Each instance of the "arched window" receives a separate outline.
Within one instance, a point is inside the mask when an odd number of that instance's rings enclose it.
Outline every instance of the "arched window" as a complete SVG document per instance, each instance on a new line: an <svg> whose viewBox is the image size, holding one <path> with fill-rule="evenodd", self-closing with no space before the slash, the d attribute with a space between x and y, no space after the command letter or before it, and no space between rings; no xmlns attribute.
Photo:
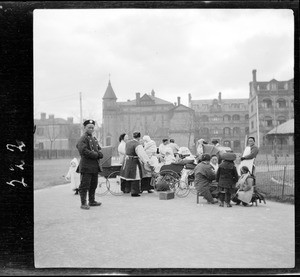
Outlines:
<svg viewBox="0 0 300 277"><path fill-rule="evenodd" d="M277 119L277 124L279 125L285 122L286 122L286 118L283 116L279 116Z"/></svg>
<svg viewBox="0 0 300 277"><path fill-rule="evenodd" d="M216 128L213 129L213 134L218 134L218 129Z"/></svg>
<svg viewBox="0 0 300 277"><path fill-rule="evenodd" d="M216 115L214 115L212 119L214 121L218 121L218 116Z"/></svg>
<svg viewBox="0 0 300 277"><path fill-rule="evenodd" d="M231 129L229 127L225 127L224 129L223 127L223 134L226 135L230 135L231 133Z"/></svg>
<svg viewBox="0 0 300 277"><path fill-rule="evenodd" d="M282 99L278 99L276 102L276 107L280 108L284 108L287 107L286 100L281 98Z"/></svg>
<svg viewBox="0 0 300 277"><path fill-rule="evenodd" d="M209 133L209 129L205 127L202 127L200 130L201 133L204 134L208 134Z"/></svg>
<svg viewBox="0 0 300 277"><path fill-rule="evenodd" d="M249 119L249 114L246 114L245 116L245 120L248 121Z"/></svg>
<svg viewBox="0 0 300 277"><path fill-rule="evenodd" d="M273 121L272 117L268 116L265 116L263 123L264 126L267 127L272 127L273 126L273 122L271 121Z"/></svg>
<svg viewBox="0 0 300 277"><path fill-rule="evenodd" d="M265 108L271 108L272 106L272 100L270 99L264 99L262 102L262 107Z"/></svg>
<svg viewBox="0 0 300 277"><path fill-rule="evenodd" d="M233 130L233 135L237 135L240 134L240 128L238 127L234 127Z"/></svg>
<svg viewBox="0 0 300 277"><path fill-rule="evenodd" d="M223 121L226 122L227 122L231 120L231 116L226 114L223 116Z"/></svg>
<svg viewBox="0 0 300 277"><path fill-rule="evenodd" d="M239 121L240 120L240 116L236 114L232 116L233 121Z"/></svg>

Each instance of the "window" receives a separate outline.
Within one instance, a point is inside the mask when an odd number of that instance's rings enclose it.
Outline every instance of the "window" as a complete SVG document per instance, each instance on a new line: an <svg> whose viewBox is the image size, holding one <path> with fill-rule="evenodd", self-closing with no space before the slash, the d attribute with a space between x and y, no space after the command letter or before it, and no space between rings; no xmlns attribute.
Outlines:
<svg viewBox="0 0 300 277"><path fill-rule="evenodd" d="M218 129L216 127L213 131L213 134L218 134Z"/></svg>
<svg viewBox="0 0 300 277"><path fill-rule="evenodd" d="M291 107L294 108L294 100L291 100Z"/></svg>
<svg viewBox="0 0 300 277"><path fill-rule="evenodd" d="M286 100L284 99L278 99L277 101L277 105L275 105L279 108L284 108L288 105L286 105Z"/></svg>
<svg viewBox="0 0 300 277"><path fill-rule="evenodd" d="M230 115L224 115L223 117L223 121L226 122L230 121L231 119Z"/></svg>
<svg viewBox="0 0 300 277"><path fill-rule="evenodd" d="M248 121L249 119L249 114L246 114L245 116L245 120Z"/></svg>
<svg viewBox="0 0 300 277"><path fill-rule="evenodd" d="M277 84L275 83L271 83L271 89L272 91L276 91L277 89Z"/></svg>
<svg viewBox="0 0 300 277"><path fill-rule="evenodd" d="M285 83L279 83L278 85L278 89L283 90L285 89Z"/></svg>
<svg viewBox="0 0 300 277"><path fill-rule="evenodd" d="M249 127L245 127L245 134L249 134Z"/></svg>
<svg viewBox="0 0 300 277"><path fill-rule="evenodd" d="M235 115L234 114L232 118L233 120L234 121L239 121L240 120L240 116L236 114Z"/></svg>
<svg viewBox="0 0 300 277"><path fill-rule="evenodd" d="M37 128L37 135L42 136L44 135L44 129L42 128Z"/></svg>
<svg viewBox="0 0 300 277"><path fill-rule="evenodd" d="M229 127L225 127L223 130L223 134L228 135L232 134L231 133L231 129Z"/></svg>
<svg viewBox="0 0 300 277"><path fill-rule="evenodd" d="M254 129L254 123L255 122L251 121L251 129Z"/></svg>
<svg viewBox="0 0 300 277"><path fill-rule="evenodd" d="M277 120L277 124L279 125L285 122L286 122L286 118L283 116L279 116Z"/></svg>
<svg viewBox="0 0 300 277"><path fill-rule="evenodd" d="M271 117L267 116L264 118L264 126L268 127L272 127L273 126L272 119Z"/></svg>
<svg viewBox="0 0 300 277"><path fill-rule="evenodd" d="M205 127L204 127L200 129L201 133L206 134L210 133L209 132L209 129Z"/></svg>
<svg viewBox="0 0 300 277"><path fill-rule="evenodd" d="M235 135L240 134L240 128L238 127L234 127L233 130L233 134L237 134Z"/></svg>
<svg viewBox="0 0 300 277"><path fill-rule="evenodd" d="M270 99L264 99L262 102L262 107L265 108L271 108L272 106L272 100Z"/></svg>
<svg viewBox="0 0 300 277"><path fill-rule="evenodd" d="M251 105L251 112L253 112L253 105Z"/></svg>
<svg viewBox="0 0 300 277"><path fill-rule="evenodd" d="M218 118L215 114L212 119L214 121L218 121Z"/></svg>

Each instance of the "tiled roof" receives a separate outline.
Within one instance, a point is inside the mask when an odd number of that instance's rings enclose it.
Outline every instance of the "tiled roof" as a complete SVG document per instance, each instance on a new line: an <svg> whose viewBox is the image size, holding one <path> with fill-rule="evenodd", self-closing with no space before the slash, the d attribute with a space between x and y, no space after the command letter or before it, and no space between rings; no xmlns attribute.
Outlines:
<svg viewBox="0 0 300 277"><path fill-rule="evenodd" d="M221 99L221 104L224 103L244 103L248 104L248 98L239 98L241 99L236 98L234 99ZM206 99L204 100L191 100L191 103L198 104L198 103L205 104L212 104L212 103L214 99Z"/></svg>
<svg viewBox="0 0 300 277"><path fill-rule="evenodd" d="M267 133L267 135L280 134L294 134L294 119L291 119L287 121L276 127Z"/></svg>
<svg viewBox="0 0 300 277"><path fill-rule="evenodd" d="M111 85L110 81L110 79L105 93L102 99L117 99L117 98Z"/></svg>
<svg viewBox="0 0 300 277"><path fill-rule="evenodd" d="M162 99L158 98L157 97L146 94L144 94L141 98L141 99L146 95L146 97L148 97L155 102L155 105L173 105L173 103L166 101ZM124 102L118 102L117 101L118 105L124 106L122 105L136 105L136 99L132 100Z"/></svg>
<svg viewBox="0 0 300 277"><path fill-rule="evenodd" d="M57 118L51 119L48 118L43 120L41 119L34 119L34 123L40 125L44 125L61 124L68 124L68 121L64 119L60 118ZM73 124L72 122L71 124Z"/></svg>

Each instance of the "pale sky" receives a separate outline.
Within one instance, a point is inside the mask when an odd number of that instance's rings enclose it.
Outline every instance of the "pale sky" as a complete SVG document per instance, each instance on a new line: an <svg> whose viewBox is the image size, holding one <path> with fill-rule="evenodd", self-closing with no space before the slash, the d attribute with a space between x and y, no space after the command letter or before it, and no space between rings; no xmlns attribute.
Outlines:
<svg viewBox="0 0 300 277"><path fill-rule="evenodd" d="M79 123L80 117L79 91L82 93L83 118L94 119L101 125L102 119L102 99L110 79L112 86L119 101L134 100L137 92L149 94L153 88L157 97L173 103L181 96L181 104L188 105L188 93L192 94L192 100L210 99L217 98L219 92L222 92L222 98L249 98L249 83L252 79L252 70L257 69L257 81L269 81L274 78L279 81L294 79L294 20L293 11L288 9L50 9L34 10L34 118L40 118L40 113L44 112L62 118L73 117L75 122Z"/></svg>

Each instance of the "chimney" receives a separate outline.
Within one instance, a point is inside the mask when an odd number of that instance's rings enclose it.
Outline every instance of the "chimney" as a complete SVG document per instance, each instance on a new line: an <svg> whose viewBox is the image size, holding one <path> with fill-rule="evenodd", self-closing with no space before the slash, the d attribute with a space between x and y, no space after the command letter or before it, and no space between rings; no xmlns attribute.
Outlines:
<svg viewBox="0 0 300 277"><path fill-rule="evenodd" d="M177 97L178 107L180 104L180 97Z"/></svg>
<svg viewBox="0 0 300 277"><path fill-rule="evenodd" d="M188 96L189 104L191 102L192 98L191 93L189 93Z"/></svg>
<svg viewBox="0 0 300 277"><path fill-rule="evenodd" d="M67 119L67 123L73 124L73 117L68 117Z"/></svg>
<svg viewBox="0 0 300 277"><path fill-rule="evenodd" d="M137 92L136 95L136 104L139 105L140 103L140 92Z"/></svg>
<svg viewBox="0 0 300 277"><path fill-rule="evenodd" d="M155 92L152 88L151 95L153 97L155 97Z"/></svg>
<svg viewBox="0 0 300 277"><path fill-rule="evenodd" d="M253 81L254 82L256 82L256 69L254 69L253 71L252 69Z"/></svg>
<svg viewBox="0 0 300 277"><path fill-rule="evenodd" d="M54 119L54 114L50 114L49 117L49 119Z"/></svg>
<svg viewBox="0 0 300 277"><path fill-rule="evenodd" d="M46 118L46 113L41 113L41 120L45 120Z"/></svg>
<svg viewBox="0 0 300 277"><path fill-rule="evenodd" d="M219 92L219 94L218 99L220 103L221 101L221 92Z"/></svg>

